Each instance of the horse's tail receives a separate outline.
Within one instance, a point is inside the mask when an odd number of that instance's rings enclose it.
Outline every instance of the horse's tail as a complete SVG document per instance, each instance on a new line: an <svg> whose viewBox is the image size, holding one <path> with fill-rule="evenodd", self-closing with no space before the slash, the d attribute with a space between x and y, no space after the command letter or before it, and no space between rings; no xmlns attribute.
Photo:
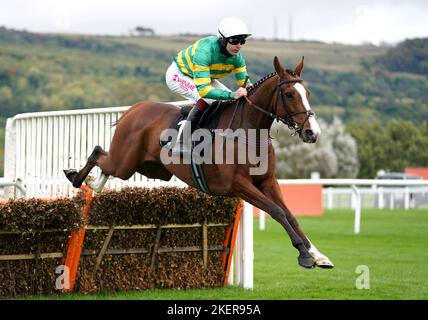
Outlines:
<svg viewBox="0 0 428 320"><path fill-rule="evenodd" d="M120 119L119 119L115 121L111 123L110 124L110 128L112 128L118 125Z"/></svg>

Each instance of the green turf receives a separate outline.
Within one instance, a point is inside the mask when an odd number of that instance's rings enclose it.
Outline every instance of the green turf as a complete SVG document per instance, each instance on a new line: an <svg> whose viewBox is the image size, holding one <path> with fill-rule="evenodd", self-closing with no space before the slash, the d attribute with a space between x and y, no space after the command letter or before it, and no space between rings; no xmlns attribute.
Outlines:
<svg viewBox="0 0 428 320"><path fill-rule="evenodd" d="M40 299L145 299L256 299L260 300L267 299L428 299L428 249L428 210L413 210L409 211L399 210L372 210L364 209L362 215L361 233L357 235L353 234L353 212L349 210L329 210L321 217L299 217L299 222L314 244L335 263L335 268L330 270L315 269L307 270L297 266L297 252L290 244L289 240L281 226L271 219L267 219L265 231L258 231L258 220L254 221L254 290L245 290L233 287L198 290L164 290L130 293L101 294L92 296L76 295L45 297L36 297ZM355 268L360 265L368 266L370 273L370 289L356 289L356 282L358 275Z"/></svg>

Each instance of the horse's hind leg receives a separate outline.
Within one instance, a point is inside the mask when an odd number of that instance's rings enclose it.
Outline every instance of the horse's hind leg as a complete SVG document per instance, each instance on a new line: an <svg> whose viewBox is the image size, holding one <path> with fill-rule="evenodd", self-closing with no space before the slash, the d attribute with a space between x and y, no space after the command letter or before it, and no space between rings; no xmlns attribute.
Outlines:
<svg viewBox="0 0 428 320"><path fill-rule="evenodd" d="M88 176L84 181L86 185L94 191L99 193L100 192L101 192L104 187L104 186L108 180L109 176L101 172L97 179L95 179L92 177Z"/></svg>
<svg viewBox="0 0 428 320"><path fill-rule="evenodd" d="M93 151L84 167L78 172L77 172L73 170L64 170L64 172L66 176L72 183L75 188L80 188L80 187L87 177L90 172L93 168L94 166L98 165L97 162L101 155L102 156L106 156L107 154L100 146L96 146Z"/></svg>

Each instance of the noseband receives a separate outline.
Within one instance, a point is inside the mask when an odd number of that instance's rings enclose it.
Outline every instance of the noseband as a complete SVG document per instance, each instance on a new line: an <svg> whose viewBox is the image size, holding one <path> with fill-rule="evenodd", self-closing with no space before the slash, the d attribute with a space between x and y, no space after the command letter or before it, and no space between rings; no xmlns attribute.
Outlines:
<svg viewBox="0 0 428 320"><path fill-rule="evenodd" d="M249 104L257 110L267 115L275 120L280 121L287 125L289 129L294 130L293 135L300 135L306 122L308 121L310 117L316 115L312 110L292 113L287 111L287 105L284 96L283 92L282 85L290 83L300 83L304 80L300 79L293 79L291 80L279 80L276 86L276 92L281 96L284 108L286 112L285 118L280 117L277 113L277 109L278 99L275 100L275 104L273 110L275 111L272 113L263 108L258 106L252 102L249 98L245 96L245 98ZM306 114L306 119L301 123L296 122L293 117L301 114Z"/></svg>

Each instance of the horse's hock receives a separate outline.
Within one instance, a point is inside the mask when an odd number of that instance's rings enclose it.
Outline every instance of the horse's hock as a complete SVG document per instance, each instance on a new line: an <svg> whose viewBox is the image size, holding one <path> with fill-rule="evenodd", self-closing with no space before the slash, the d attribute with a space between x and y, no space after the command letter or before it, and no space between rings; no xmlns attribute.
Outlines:
<svg viewBox="0 0 428 320"><path fill-rule="evenodd" d="M82 190L75 198L47 199L22 199L0 203L0 296L11 296L49 294L56 294L64 292L93 293L109 291L137 291L146 289L220 287L226 283L232 250L231 246L242 206L238 199L222 197L212 197L191 189L167 187L154 189L125 188L120 191L108 191L93 196L90 190Z"/></svg>

